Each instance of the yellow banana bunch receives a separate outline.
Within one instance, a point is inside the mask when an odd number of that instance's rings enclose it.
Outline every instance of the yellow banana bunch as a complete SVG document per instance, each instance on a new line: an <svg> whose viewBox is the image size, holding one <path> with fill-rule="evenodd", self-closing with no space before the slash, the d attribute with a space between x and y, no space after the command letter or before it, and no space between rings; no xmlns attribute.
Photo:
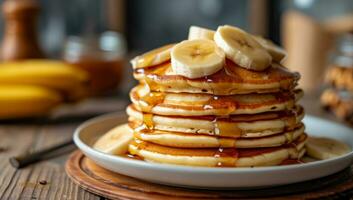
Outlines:
<svg viewBox="0 0 353 200"><path fill-rule="evenodd" d="M62 98L60 94L54 90L44 88L44 87L28 85L4 85L0 84L0 119L7 119L27 117L40 116L47 114L47 113L61 102L62 102Z"/></svg>
<svg viewBox="0 0 353 200"><path fill-rule="evenodd" d="M54 89L64 94L65 97L69 100L75 100L80 98L85 95L85 83L88 79L88 75L86 72L59 61L45 60L24 60L22 61L8 62L0 63L0 85L7 84L37 85Z"/></svg>
<svg viewBox="0 0 353 200"><path fill-rule="evenodd" d="M86 72L59 61L47 60L42 60L31 60L15 61L0 63L0 119L7 119L38 116L45 115L55 107L64 101L75 101L88 95L87 84L89 76Z"/></svg>

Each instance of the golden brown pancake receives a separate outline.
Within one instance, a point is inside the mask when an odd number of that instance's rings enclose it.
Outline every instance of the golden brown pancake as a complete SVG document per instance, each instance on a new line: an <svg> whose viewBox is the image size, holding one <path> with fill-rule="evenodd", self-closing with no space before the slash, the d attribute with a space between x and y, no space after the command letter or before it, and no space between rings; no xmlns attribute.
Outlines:
<svg viewBox="0 0 353 200"><path fill-rule="evenodd" d="M152 129L165 131L204 134L228 137L238 137L242 136L247 137L256 137L270 135L282 132L286 130L292 130L300 125L300 123L304 115L303 107L298 106L293 110L288 111L270 112L263 113L252 115L231 115L226 117L214 116L185 116L181 117L177 116L169 116L155 115L148 113L142 113L135 109L133 105L127 107L127 112L129 116L129 121L138 124L143 124Z"/></svg>
<svg viewBox="0 0 353 200"><path fill-rule="evenodd" d="M206 94L171 93L154 92L150 92L148 88L144 85L139 85L131 90L130 94L130 98L137 110L144 112L149 112L154 114L163 115L190 116L216 115L253 114L271 111L277 111L293 109L295 102L299 100L303 95L303 90L298 89L293 92L258 94L248 94L224 96L217 96Z"/></svg>
<svg viewBox="0 0 353 200"><path fill-rule="evenodd" d="M182 165L203 166L214 167L218 166L223 167L245 167L264 166L277 165L288 159L300 159L305 153L304 145L307 138L307 134L303 134L291 143L277 147L259 148L240 149L230 148L176 148L168 147L147 142L135 139L129 146L129 153L140 157L147 161L172 164Z"/></svg>
<svg viewBox="0 0 353 200"><path fill-rule="evenodd" d="M160 131L156 130L144 129L135 129L134 133L134 137L140 140L157 144L165 146L183 148L211 148L220 147L229 148L233 147L240 148L250 148L269 147L280 146L287 143L290 143L304 133L304 126L302 123L299 127L292 131L288 131L281 133L269 136L252 138L247 138L241 137L237 138L221 137L208 135L192 134L188 134L177 132Z"/></svg>
<svg viewBox="0 0 353 200"><path fill-rule="evenodd" d="M229 60L226 60L224 67L219 71L214 74L202 78L190 79L179 75L175 75L172 71L170 62L168 62L155 66L147 68L143 68L134 70L134 77L141 82L148 84L152 91L157 91L177 93L183 92L190 93L200 93L218 95L246 94L251 93L259 93L276 92L284 90L290 90L295 87L300 76L299 73L291 72L279 64L273 63L271 67L262 72L247 70L238 66Z"/></svg>

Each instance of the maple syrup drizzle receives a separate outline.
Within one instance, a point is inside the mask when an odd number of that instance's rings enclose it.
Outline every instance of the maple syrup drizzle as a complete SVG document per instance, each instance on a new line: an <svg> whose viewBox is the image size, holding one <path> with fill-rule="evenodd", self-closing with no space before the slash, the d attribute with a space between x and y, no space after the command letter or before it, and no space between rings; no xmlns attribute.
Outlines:
<svg viewBox="0 0 353 200"><path fill-rule="evenodd" d="M221 120L225 118L223 117L216 116L214 120L212 121L214 128L214 134L218 136L231 137L236 138L241 136L243 131L238 127L235 124L227 122L223 120Z"/></svg>
<svg viewBox="0 0 353 200"><path fill-rule="evenodd" d="M134 142L136 145L137 149L142 150L140 149L145 149L147 147L147 143L141 140L135 138ZM131 153L136 154L136 152L133 152Z"/></svg>
<svg viewBox="0 0 353 200"><path fill-rule="evenodd" d="M154 128L153 115L154 114L148 113L143 113L143 117L142 126L144 126L148 129L152 129Z"/></svg>
<svg viewBox="0 0 353 200"><path fill-rule="evenodd" d="M218 161L216 165L218 167L234 167L238 158L238 152L236 148L226 148L220 147L216 152L214 155L215 158L218 158Z"/></svg>
<svg viewBox="0 0 353 200"><path fill-rule="evenodd" d="M154 75L148 75L144 80L145 83L152 92L152 90L154 91L158 91L160 90L160 86L154 81Z"/></svg>
<svg viewBox="0 0 353 200"><path fill-rule="evenodd" d="M155 105L162 103L164 100L165 95L164 93L148 92L147 94L141 97L140 98L138 102L139 105L143 112L143 114L142 112L143 118L142 123L139 129L143 128L152 129L154 128L153 115L154 114L150 113Z"/></svg>
<svg viewBox="0 0 353 200"><path fill-rule="evenodd" d="M163 67L158 67L154 69L152 73L147 75L144 81L144 85L145 83L149 89L149 91L147 94L140 98L139 102L139 106L143 109L143 118L141 126L146 128L149 129L153 129L154 127L153 118L153 114L150 113L153 107L158 104L163 102L164 100L165 95L162 93L156 93L153 91L158 91L159 86L158 85L154 80L156 77L165 74L167 67L163 66L163 64L160 65ZM141 69L141 72L145 73L145 69Z"/></svg>
<svg viewBox="0 0 353 200"><path fill-rule="evenodd" d="M213 121L212 121L214 129L213 131L215 135L222 136L233 136L240 137L241 133L241 130L233 124L232 124L220 119L228 119L230 118L230 114L234 112L237 108L236 104L234 103L230 103L225 109L219 110L217 112L217 117L216 115ZM220 104L219 99L220 97L216 96L212 96L204 105L203 108L206 109L212 109L218 105L216 104Z"/></svg>
<svg viewBox="0 0 353 200"><path fill-rule="evenodd" d="M141 97L140 98L138 102L139 105L141 109L145 112L151 112L154 106L158 105L159 104L163 103L165 96L165 94L164 93L152 92L148 92L147 94Z"/></svg>
<svg viewBox="0 0 353 200"><path fill-rule="evenodd" d="M228 116L234 112L237 108L237 105L235 101L231 101L224 99L223 101L219 99L222 98L220 97L216 95L215 95L211 97L204 103L203 108L203 109L207 110L210 109L214 109L217 111L217 115L224 116ZM222 107L222 109L219 109L219 107ZM225 97L221 97L223 98L225 98Z"/></svg>
<svg viewBox="0 0 353 200"><path fill-rule="evenodd" d="M146 75L144 79L145 85L146 83L150 90L151 91L161 91L163 88L157 83L156 82L157 78L165 75L169 67L168 66L165 62L164 64L157 65L159 66L155 68L150 72L147 73L146 74L144 69L139 69L138 73L139 72Z"/></svg>

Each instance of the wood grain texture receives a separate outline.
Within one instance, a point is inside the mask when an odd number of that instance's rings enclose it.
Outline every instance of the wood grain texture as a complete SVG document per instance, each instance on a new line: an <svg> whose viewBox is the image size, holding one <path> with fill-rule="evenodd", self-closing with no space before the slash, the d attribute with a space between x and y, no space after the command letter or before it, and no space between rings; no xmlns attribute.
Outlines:
<svg viewBox="0 0 353 200"><path fill-rule="evenodd" d="M87 192L75 185L69 180L64 171L62 166L59 161L60 159L64 160L66 157L58 158L33 165L20 170L16 170L9 165L8 158L13 155L17 155L23 152L28 151L35 150L61 142L71 138L72 132L77 125L71 124L59 127L54 125L46 126L20 126L16 125L6 126L1 126L0 137L5 139L1 141L1 145L9 145L7 150L0 153L0 170L0 199L98 199L100 198Z"/></svg>
<svg viewBox="0 0 353 200"><path fill-rule="evenodd" d="M166 199L219 199L261 199L265 198L278 199L300 199L336 197L350 197L348 191L353 189L353 168L349 168L336 174L315 180L282 186L252 190L210 190L190 189L167 186L147 182L122 175L109 171L97 165L86 157L80 151L76 151L69 158L66 165L66 170L69 177L77 184L91 192L108 198L115 199L123 198L145 200L155 199L159 200Z"/></svg>
<svg viewBox="0 0 353 200"><path fill-rule="evenodd" d="M64 169L64 164L67 158L68 154L64 155L45 161L17 170L12 167L8 161L9 157L18 155L27 152L38 150L71 139L74 130L86 117L82 117L77 120L70 122L64 121L50 121L50 123L33 120L32 124L29 120L9 123L0 123L0 199L8 200L23 199L35 200L39 199L50 200L97 200L102 198L84 190L72 182L67 176ZM103 102L91 101L76 106L63 109L58 111L56 115L65 116L80 115L91 116L96 113L111 112L123 109L126 103L118 100L114 101L111 98L108 102L104 101ZM100 103L104 107L99 107Z"/></svg>

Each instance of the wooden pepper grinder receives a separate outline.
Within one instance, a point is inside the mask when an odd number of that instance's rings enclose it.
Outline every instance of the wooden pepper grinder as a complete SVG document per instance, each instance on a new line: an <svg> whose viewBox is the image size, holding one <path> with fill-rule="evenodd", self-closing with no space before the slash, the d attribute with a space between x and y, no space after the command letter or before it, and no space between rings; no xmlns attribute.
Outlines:
<svg viewBox="0 0 353 200"><path fill-rule="evenodd" d="M3 61L15 60L33 58L43 58L44 54L39 45L37 37L36 24L37 16L40 8L38 2L35 0L5 0L2 6L2 10L4 14L5 23L5 27L4 34L0 50L0 56Z"/></svg>

